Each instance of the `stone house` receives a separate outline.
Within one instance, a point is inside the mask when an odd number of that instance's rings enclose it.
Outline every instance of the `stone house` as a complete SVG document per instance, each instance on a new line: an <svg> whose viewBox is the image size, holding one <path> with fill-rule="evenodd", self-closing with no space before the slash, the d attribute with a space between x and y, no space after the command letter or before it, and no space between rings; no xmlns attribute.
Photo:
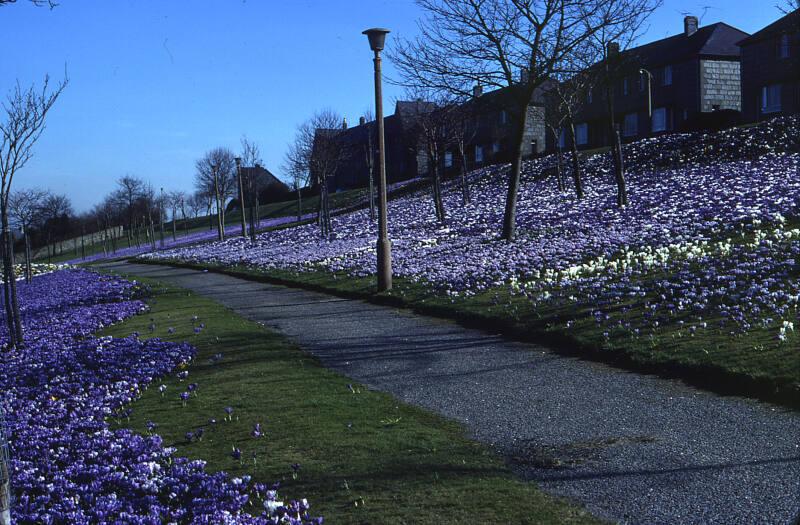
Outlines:
<svg viewBox="0 0 800 525"><path fill-rule="evenodd" d="M800 109L800 10L796 10L739 42L741 52L742 90L742 105L743 121L754 122L778 115L797 113Z"/></svg>
<svg viewBox="0 0 800 525"><path fill-rule="evenodd" d="M721 22L698 28L698 18L688 15L684 20L684 31L680 34L623 51L619 55L617 69L611 84L616 123L624 142L665 133L737 123L741 109L740 67L740 52L738 43L749 34ZM580 148L587 149L611 145L611 135L608 123L608 104L605 87L598 82L588 94L587 99L576 115L576 140ZM652 115L648 114L647 79L649 75L652 98ZM604 65L601 61L594 67L599 72ZM566 141L562 135L561 146Z"/></svg>

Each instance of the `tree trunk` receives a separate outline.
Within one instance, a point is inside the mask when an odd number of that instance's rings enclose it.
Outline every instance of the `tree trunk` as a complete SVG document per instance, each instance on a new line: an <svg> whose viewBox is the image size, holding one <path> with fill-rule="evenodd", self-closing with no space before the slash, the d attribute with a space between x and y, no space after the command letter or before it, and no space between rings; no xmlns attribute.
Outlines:
<svg viewBox="0 0 800 525"><path fill-rule="evenodd" d="M5 247L4 262L6 266L6 279L10 296L11 319L13 319L13 331L15 342L15 346L22 347L24 342L22 326L20 316L16 285L16 278L13 263L13 239L10 230L8 220L7 209L1 209L0 214L2 217L2 227L5 238Z"/></svg>
<svg viewBox="0 0 800 525"><path fill-rule="evenodd" d="M465 152L464 141L460 140L458 144L458 148L460 160L460 165L462 192L462 203L465 205L471 201L471 197L467 177L467 168Z"/></svg>
<svg viewBox="0 0 800 525"><path fill-rule="evenodd" d="M376 214L374 180L374 175L372 153L372 144L371 140L368 140L365 153L366 161L368 169L368 199L370 218L371 220L375 220Z"/></svg>
<svg viewBox="0 0 800 525"><path fill-rule="evenodd" d="M298 182L296 190L297 194L297 220L299 223L302 219L302 194L301 189Z"/></svg>
<svg viewBox="0 0 800 525"><path fill-rule="evenodd" d="M578 199L584 199L584 194L580 165L579 154L577 146L575 127L574 122L570 119L569 123L572 158L572 170L576 193Z"/></svg>
<svg viewBox="0 0 800 525"><path fill-rule="evenodd" d="M32 268L30 242L28 231L28 228L25 228L23 233L24 237L25 268L25 274L26 282L29 283L32 281Z"/></svg>
<svg viewBox="0 0 800 525"><path fill-rule="evenodd" d="M2 252L3 272L4 304L7 326L9 337L9 347L16 347L16 339L13 308L11 302L10 275L8 269L9 267L7 255L7 244L5 240L5 231L0 236L0 252Z"/></svg>
<svg viewBox="0 0 800 525"><path fill-rule="evenodd" d="M609 116L609 126L611 145L611 153L613 161L615 179L617 186L617 205L621 207L627 205L628 201L621 146L619 134L616 128L616 125L614 112L613 91L609 74L607 72L607 101Z"/></svg>
<svg viewBox="0 0 800 525"><path fill-rule="evenodd" d="M177 219L177 209L173 207L172 212L172 233L173 241L174 243L177 239L176 231L177 229L176 221Z"/></svg>
<svg viewBox="0 0 800 525"><path fill-rule="evenodd" d="M522 152L524 136L528 116L527 107L530 96L520 104L521 115L517 118L517 126L514 137L514 147L512 155L512 163L509 175L509 180L503 224L502 238L510 242L514 240L516 235L516 208L521 176Z"/></svg>

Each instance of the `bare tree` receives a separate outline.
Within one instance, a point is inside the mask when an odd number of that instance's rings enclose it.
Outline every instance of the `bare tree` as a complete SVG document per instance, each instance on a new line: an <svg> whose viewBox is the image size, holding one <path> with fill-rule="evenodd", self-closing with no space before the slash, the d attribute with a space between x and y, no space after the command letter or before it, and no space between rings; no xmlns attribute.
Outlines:
<svg viewBox="0 0 800 525"><path fill-rule="evenodd" d="M169 191L166 197L166 201L171 211L172 235L174 242L177 237L176 229L177 231L177 217L179 209L182 213L182 218L185 226L186 217L185 212L185 208L186 192L179 190Z"/></svg>
<svg viewBox="0 0 800 525"><path fill-rule="evenodd" d="M28 283L32 280L31 257L30 232L34 225L40 222L44 211L43 207L48 191L36 188L16 190L11 193L9 199L9 211L12 219L16 226L22 229L24 245L25 267L25 278Z"/></svg>
<svg viewBox="0 0 800 525"><path fill-rule="evenodd" d="M132 232L136 211L136 207L142 196L145 186L144 181L131 175L126 174L117 181L118 189L114 192L113 197L118 204L125 212L127 220L125 227L127 234L128 246L130 247L132 243Z"/></svg>
<svg viewBox="0 0 800 525"><path fill-rule="evenodd" d="M261 170L259 168L262 163L259 146L244 135L240 140L241 148L241 154L244 183L247 189L247 194L251 197L245 200L241 204L243 215L249 203L250 238L252 242L255 242L260 216L259 192L261 191L262 183L260 179Z"/></svg>
<svg viewBox="0 0 800 525"><path fill-rule="evenodd" d="M64 195L53 194L51 193L45 198L42 209L43 228L46 233L46 241L48 248L48 263L52 256L56 256L56 241L61 240L63 246L63 239L68 227L70 218L73 214L72 206L69 198Z"/></svg>
<svg viewBox="0 0 800 525"><path fill-rule="evenodd" d="M193 218L197 218L201 212L206 208L207 200L205 196L201 193L194 193L186 199L185 203L189 210Z"/></svg>
<svg viewBox="0 0 800 525"><path fill-rule="evenodd" d="M419 22L419 36L412 40L399 40L390 52L403 84L452 93L467 98L474 84L509 88L512 101L509 115L515 127L512 162L508 186L502 236L507 241L514 240L516 208L525 133L534 92L557 72L562 59L602 29L610 34L625 31L637 31L644 19L660 4L659 0L416 0L427 16Z"/></svg>
<svg viewBox="0 0 800 525"><path fill-rule="evenodd" d="M52 9L59 4L51 0L29 0L29 2L36 6L46 6ZM17 0L0 0L0 6L16 3Z"/></svg>
<svg viewBox="0 0 800 525"><path fill-rule="evenodd" d="M216 208L218 239L224 241L224 222L225 206L229 198L236 194L237 181L234 154L229 148L219 147L211 150L202 158L196 162L196 188L204 193L213 197Z"/></svg>
<svg viewBox="0 0 800 525"><path fill-rule="evenodd" d="M294 142L290 143L284 156L283 167L284 172L291 178L292 190L296 192L297 201L296 214L298 223L302 218L302 188L307 185L310 177L309 172L309 158L304 145L299 129Z"/></svg>
<svg viewBox="0 0 800 525"><path fill-rule="evenodd" d="M306 175L310 183L318 187L319 193L318 222L322 233L326 237L332 230L332 223L330 217L329 181L347 154L347 150L338 138L343 120L341 116L332 110L328 109L315 113L311 118L300 125L297 130L295 140L290 146L285 159L285 167L293 178ZM299 184L294 184L299 197Z"/></svg>
<svg viewBox="0 0 800 525"><path fill-rule="evenodd" d="M364 145L365 162L368 170L368 200L370 219L375 221L376 217L375 187L374 176L376 146L377 138L376 140L377 127L372 109L368 107L363 115L366 126L367 139Z"/></svg>
<svg viewBox="0 0 800 525"><path fill-rule="evenodd" d="M783 3L777 5L778 9L783 13L787 15L795 11L800 9L800 0L783 0Z"/></svg>
<svg viewBox="0 0 800 525"><path fill-rule="evenodd" d="M18 82L3 106L4 114L0 123L0 219L3 231L3 247L4 277L6 294L5 299L6 312L10 331L11 346L23 344L23 330L20 317L13 264L11 260L12 243L9 225L9 200L12 184L17 171L23 168L33 155L33 148L45 129L46 117L65 88L68 82L66 78L51 89L49 78L46 76L40 91L33 86L23 90Z"/></svg>
<svg viewBox="0 0 800 525"><path fill-rule="evenodd" d="M560 72L555 75L546 96L547 103L545 121L552 134L557 147L557 169L559 189L563 191L564 185L561 176L561 154L560 143L562 136L566 136L565 132L569 131L569 141L571 149L572 175L576 194L579 200L584 197L584 193L576 133L575 123L576 116L585 103L597 79L597 75L588 69L595 55L593 46L587 44L577 47L573 54L565 58L560 67Z"/></svg>

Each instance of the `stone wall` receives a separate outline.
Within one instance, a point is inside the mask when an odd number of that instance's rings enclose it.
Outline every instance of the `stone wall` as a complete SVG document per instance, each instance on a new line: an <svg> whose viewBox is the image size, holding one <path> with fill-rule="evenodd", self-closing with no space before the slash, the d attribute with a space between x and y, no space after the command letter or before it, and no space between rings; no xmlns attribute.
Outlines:
<svg viewBox="0 0 800 525"><path fill-rule="evenodd" d="M741 86L740 82L741 74L739 61L707 60L700 60L701 112L713 112L715 104L720 109L725 109L741 111Z"/></svg>
<svg viewBox="0 0 800 525"><path fill-rule="evenodd" d="M524 157L534 154L540 154L545 151L546 145L546 132L544 108L539 106L528 106L528 112L527 125L524 133L522 153ZM532 152L532 142L536 140L536 152Z"/></svg>

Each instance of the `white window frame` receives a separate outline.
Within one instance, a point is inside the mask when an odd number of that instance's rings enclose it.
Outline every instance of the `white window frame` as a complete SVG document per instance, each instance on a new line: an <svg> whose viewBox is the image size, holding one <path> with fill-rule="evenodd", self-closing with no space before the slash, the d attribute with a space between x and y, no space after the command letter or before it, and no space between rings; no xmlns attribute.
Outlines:
<svg viewBox="0 0 800 525"><path fill-rule="evenodd" d="M492 150L494 154L496 154L500 152L501 146L499 141L495 141L492 146Z"/></svg>
<svg viewBox="0 0 800 525"><path fill-rule="evenodd" d="M588 91L587 100L590 105L593 101L593 88L590 88Z"/></svg>
<svg viewBox="0 0 800 525"><path fill-rule="evenodd" d="M484 161L483 148L481 145L475 145L475 152L474 150L475 158L475 163L481 163Z"/></svg>
<svg viewBox="0 0 800 525"><path fill-rule="evenodd" d="M668 127L668 112L666 107L653 108L651 123L651 132L655 133L665 131L667 131Z"/></svg>
<svg viewBox="0 0 800 525"><path fill-rule="evenodd" d="M638 113L630 113L625 115L624 119L623 132L624 137L632 137L638 135Z"/></svg>
<svg viewBox="0 0 800 525"><path fill-rule="evenodd" d="M623 95L625 96L629 95L629 78L624 76L623 81Z"/></svg>
<svg viewBox="0 0 800 525"><path fill-rule="evenodd" d="M663 70L663 86L668 86L672 85L673 80L672 73L673 73L671 65L666 65Z"/></svg>
<svg viewBox="0 0 800 525"><path fill-rule="evenodd" d="M770 84L772 85L763 86L761 92L761 110L762 114L774 113L782 111L782 84Z"/></svg>
<svg viewBox="0 0 800 525"><path fill-rule="evenodd" d="M453 166L453 153L449 151L446 151L444 157L444 166L445 168L449 168Z"/></svg>
<svg viewBox="0 0 800 525"><path fill-rule="evenodd" d="M575 125L575 133L576 145L580 146L588 144L588 123L579 123Z"/></svg>
<svg viewBox="0 0 800 525"><path fill-rule="evenodd" d="M508 120L507 110L501 110L500 117L500 123L503 124L507 124Z"/></svg>

